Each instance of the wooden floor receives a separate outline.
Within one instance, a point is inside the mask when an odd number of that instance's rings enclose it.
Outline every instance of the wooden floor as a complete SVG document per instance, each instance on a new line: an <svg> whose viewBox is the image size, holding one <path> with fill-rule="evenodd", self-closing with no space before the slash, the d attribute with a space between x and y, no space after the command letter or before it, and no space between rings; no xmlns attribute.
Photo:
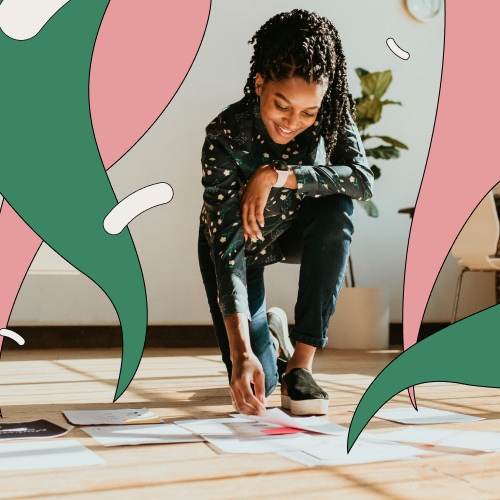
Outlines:
<svg viewBox="0 0 500 500"><path fill-rule="evenodd" d="M312 499L475 499L500 499L500 454L465 455L434 452L416 461L347 466L309 468L274 454L252 455L218 455L203 443L105 448L77 428L60 439L77 439L107 461L105 465L57 470L0 472L0 499L7 499L185 499L297 498ZM4 351L0 365L0 404L5 422L49 418L61 418L61 410L85 410L117 407L150 408L169 422L180 419L224 417L232 411L224 366L216 349L154 349L146 350L136 377L127 391L115 405L111 404L120 365L120 349L21 351ZM352 415L346 411L354 407L371 381L398 353L322 350L316 357L314 371L321 386L329 392L331 400L328 419L348 427ZM487 420L468 424L449 424L442 427L500 432L500 390L439 383L417 387L417 398L421 405L481 416ZM383 432L405 427L374 419L367 428L373 432ZM410 404L406 394L400 394L390 404L398 406ZM267 401L270 406L279 406L279 387Z"/></svg>

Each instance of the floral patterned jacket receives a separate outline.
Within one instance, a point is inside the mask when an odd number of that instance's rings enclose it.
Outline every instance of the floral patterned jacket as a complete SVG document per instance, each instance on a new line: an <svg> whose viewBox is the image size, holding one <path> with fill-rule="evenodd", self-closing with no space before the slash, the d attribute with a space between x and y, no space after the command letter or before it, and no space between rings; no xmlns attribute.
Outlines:
<svg viewBox="0 0 500 500"><path fill-rule="evenodd" d="M246 269L255 266L267 265L284 260L277 238L291 226L304 196L316 197L340 193L359 200L369 200L372 196L373 175L369 166L358 130L353 120L347 129L348 141L344 141L340 136L330 158L331 165L325 165L326 152L321 132L321 110L315 123L287 144L279 145L272 141L261 118L258 99L244 99L227 107L206 127L206 137L202 151L202 183L204 187L204 202L200 217L200 226L208 241L215 266L218 288L218 301L224 319L235 312L245 313L250 320L246 280ZM265 225L261 230L263 238L255 243L244 239L239 196L255 169L272 160L284 160L293 168L298 184L298 189L272 188L264 211Z"/></svg>

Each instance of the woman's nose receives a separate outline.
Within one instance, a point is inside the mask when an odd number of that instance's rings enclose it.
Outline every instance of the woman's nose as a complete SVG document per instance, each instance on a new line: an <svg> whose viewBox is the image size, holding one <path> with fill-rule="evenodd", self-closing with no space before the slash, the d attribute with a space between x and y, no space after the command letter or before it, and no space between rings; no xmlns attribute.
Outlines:
<svg viewBox="0 0 500 500"><path fill-rule="evenodd" d="M299 128L300 124L299 120L300 118L298 114L288 115L286 122L287 125L290 129L295 130Z"/></svg>

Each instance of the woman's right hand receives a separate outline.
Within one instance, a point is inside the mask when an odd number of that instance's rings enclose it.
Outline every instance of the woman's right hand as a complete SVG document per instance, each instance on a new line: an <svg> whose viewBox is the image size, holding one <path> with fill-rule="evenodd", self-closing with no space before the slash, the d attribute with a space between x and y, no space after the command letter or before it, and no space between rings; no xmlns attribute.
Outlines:
<svg viewBox="0 0 500 500"><path fill-rule="evenodd" d="M246 415L257 415L262 416L266 414L265 403L265 375L261 363L252 351L250 340L248 318L244 313L235 313L228 316L225 320L225 325L228 337L232 367L230 390L233 404L236 410ZM253 393L251 385L254 384L255 397Z"/></svg>
<svg viewBox="0 0 500 500"><path fill-rule="evenodd" d="M246 352L232 356L232 371L230 388L233 404L236 410L245 415L252 415L263 416L266 414L265 385L265 375L261 364L257 357L251 352ZM252 391L251 384L253 384L255 391L255 396Z"/></svg>
<svg viewBox="0 0 500 500"><path fill-rule="evenodd" d="M271 189L276 181L278 175L270 164L264 164L257 168L249 179L241 197L240 204L242 215L243 231L245 242L249 237L254 243L259 239L263 239L261 228L265 226L264 210L270 194Z"/></svg>

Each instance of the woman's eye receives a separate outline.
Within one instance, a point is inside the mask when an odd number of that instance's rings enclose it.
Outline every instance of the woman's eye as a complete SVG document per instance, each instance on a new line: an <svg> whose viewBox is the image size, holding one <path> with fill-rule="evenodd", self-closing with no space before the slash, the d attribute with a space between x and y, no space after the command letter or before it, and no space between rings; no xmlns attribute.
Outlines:
<svg viewBox="0 0 500 500"><path fill-rule="evenodd" d="M290 109L281 106L276 102L275 101L275 106L276 106L278 110L283 111L287 111ZM309 118L311 118L315 116L314 114L306 113L308 112L303 112L303 114Z"/></svg>

